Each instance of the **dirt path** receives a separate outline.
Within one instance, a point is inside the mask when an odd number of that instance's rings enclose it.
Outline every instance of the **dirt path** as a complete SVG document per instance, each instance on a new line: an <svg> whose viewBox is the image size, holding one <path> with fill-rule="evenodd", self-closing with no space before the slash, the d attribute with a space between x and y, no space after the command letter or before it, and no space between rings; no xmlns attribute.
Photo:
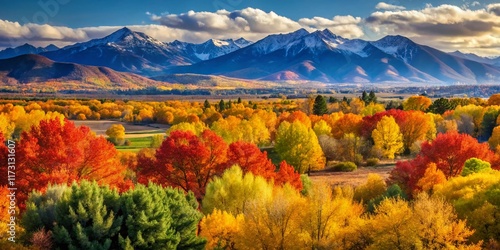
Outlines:
<svg viewBox="0 0 500 250"><path fill-rule="evenodd" d="M103 120L95 121L89 120L83 121L73 120L76 126L86 126L90 128L94 132L98 135L105 135L106 130L113 124L122 124L125 128L126 134L126 138L145 137L164 132L169 128L169 125L161 124L138 125L134 124L127 123L119 121L109 120Z"/></svg>
<svg viewBox="0 0 500 250"><path fill-rule="evenodd" d="M390 173L395 167L395 163L392 162L388 163L383 163L376 167L359 167L356 171L352 172L332 172L322 171L311 173L310 177L313 182L317 183L321 182L325 183L329 183L335 185L346 185L357 186L366 182L368 174L379 174L384 179L388 178Z"/></svg>

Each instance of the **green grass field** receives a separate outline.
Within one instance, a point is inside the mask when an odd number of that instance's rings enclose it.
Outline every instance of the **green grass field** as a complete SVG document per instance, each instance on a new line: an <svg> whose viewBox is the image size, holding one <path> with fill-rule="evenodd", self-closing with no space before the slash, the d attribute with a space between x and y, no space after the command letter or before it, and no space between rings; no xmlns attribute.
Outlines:
<svg viewBox="0 0 500 250"><path fill-rule="evenodd" d="M147 148L151 147L152 140L152 136L149 136L145 137L127 138L126 140L130 141L132 143L128 146L123 145L119 146L116 146L117 150L121 152L137 152L141 150L143 148Z"/></svg>

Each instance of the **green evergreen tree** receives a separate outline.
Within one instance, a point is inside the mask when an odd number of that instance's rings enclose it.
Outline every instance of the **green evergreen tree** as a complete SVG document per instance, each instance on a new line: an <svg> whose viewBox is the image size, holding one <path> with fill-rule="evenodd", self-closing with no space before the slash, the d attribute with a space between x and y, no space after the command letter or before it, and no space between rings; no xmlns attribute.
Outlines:
<svg viewBox="0 0 500 250"><path fill-rule="evenodd" d="M209 103L207 99L204 101L204 109L208 109L211 108L211 104Z"/></svg>
<svg viewBox="0 0 500 250"><path fill-rule="evenodd" d="M242 102L242 100L239 96L237 102L239 104L243 103Z"/></svg>
<svg viewBox="0 0 500 250"><path fill-rule="evenodd" d="M166 196L166 203L172 213L172 227L180 236L180 241L176 249L204 249L206 243L206 239L197 236L198 226L199 222L204 215L198 210L199 204L192 192L186 194L180 189L168 188L165 190Z"/></svg>
<svg viewBox="0 0 500 250"><path fill-rule="evenodd" d="M258 109L258 108L257 104L253 104L253 109Z"/></svg>
<svg viewBox="0 0 500 250"><path fill-rule="evenodd" d="M225 105L224 100L221 99L219 103L219 112L221 112L225 110Z"/></svg>
<svg viewBox="0 0 500 250"><path fill-rule="evenodd" d="M335 98L336 97L331 96L329 98L329 103L335 103L339 101Z"/></svg>
<svg viewBox="0 0 500 250"><path fill-rule="evenodd" d="M230 99L226 105L226 108L231 109L232 107L232 102Z"/></svg>
<svg viewBox="0 0 500 250"><path fill-rule="evenodd" d="M132 249L175 249L180 241L180 235L173 227L172 213L167 202L165 189L157 185L150 183L147 187L142 185L137 185L134 190L130 190L122 195L122 210L124 218L124 225L120 237L120 245L125 249L132 247Z"/></svg>
<svg viewBox="0 0 500 250"><path fill-rule="evenodd" d="M21 220L21 224L26 231L28 238L34 233L43 227L46 231L53 230L56 220L56 204L61 198L63 194L68 188L66 185L49 185L45 193L35 191L30 194L27 202L26 203L26 209Z"/></svg>
<svg viewBox="0 0 500 250"><path fill-rule="evenodd" d="M324 97L320 95L318 95L315 99L313 107L313 114L318 115L322 115L328 113L328 110L326 101Z"/></svg>
<svg viewBox="0 0 500 250"><path fill-rule="evenodd" d="M444 98L439 98L432 103L430 107L429 105L428 111L437 114L442 114L449 110L452 110L452 105L448 99Z"/></svg>
<svg viewBox="0 0 500 250"><path fill-rule="evenodd" d="M368 95L366 91L363 91L362 93L361 100L365 102L365 104L368 104L369 103L369 99Z"/></svg>
<svg viewBox="0 0 500 250"><path fill-rule="evenodd" d="M95 182L82 181L79 185L75 183L63 193L62 197L56 204L56 224L53 230L53 241L55 248L64 249L118 249L117 237L121 227L122 221L122 216L118 216L120 208L120 196L116 190L112 190L107 186L101 187Z"/></svg>
<svg viewBox="0 0 500 250"><path fill-rule="evenodd" d="M369 95L368 96L369 103L374 102L372 103L377 103L377 98L374 92L375 91L370 91Z"/></svg>

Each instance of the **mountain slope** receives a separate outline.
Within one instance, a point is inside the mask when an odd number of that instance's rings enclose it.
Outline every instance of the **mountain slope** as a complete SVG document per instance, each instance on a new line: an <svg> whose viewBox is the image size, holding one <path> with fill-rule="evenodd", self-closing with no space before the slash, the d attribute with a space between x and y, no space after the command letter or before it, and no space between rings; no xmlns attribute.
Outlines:
<svg viewBox="0 0 500 250"><path fill-rule="evenodd" d="M185 54L184 52L139 32L134 32L127 28L123 28L103 38L68 46L56 51L48 52L40 54L53 60L63 62L70 62L88 65L103 66L119 71L138 73L145 75L153 75L158 73L173 65L184 65L193 63L197 61Z"/></svg>
<svg viewBox="0 0 500 250"><path fill-rule="evenodd" d="M4 50L0 51L0 59L3 59L15 57L20 55L31 54L38 54L44 52L53 51L59 49L57 46L53 45L52 44L44 48L42 47L35 47L31 45L26 43L26 44L19 46L15 48L8 48Z"/></svg>
<svg viewBox="0 0 500 250"><path fill-rule="evenodd" d="M70 63L63 63L55 62L43 56L30 54L28 55L23 55L12 58L0 60L0 84L9 86L32 85L39 87L47 86L56 87L63 89L71 85L77 89L112 89L139 88L157 85L158 82L136 75L128 73L120 73L104 67L86 66Z"/></svg>
<svg viewBox="0 0 500 250"><path fill-rule="evenodd" d="M222 40L212 39L200 44L196 44L177 41L167 44L169 45L185 51L188 55L196 57L196 59L201 60L206 60L211 59L230 53L239 49L248 46L253 42L248 41L243 38L236 39L238 40L228 39Z"/></svg>
<svg viewBox="0 0 500 250"><path fill-rule="evenodd" d="M334 35L327 29L310 33L302 29L288 34L271 35L249 46L219 57L187 66L182 66L171 69L169 73L188 73L218 75L249 79L280 80L310 80L333 83L392 82L450 83L490 83L500 80L500 68L490 65L454 56L432 48L417 44L407 38L400 36L388 36L374 42L369 42L357 39L351 40Z"/></svg>
<svg viewBox="0 0 500 250"><path fill-rule="evenodd" d="M448 53L454 56L470 60L482 63L493 64L491 65L499 66L500 68L500 57L495 57L491 58L487 57L482 57L472 53L463 53L459 51L455 51L455 52Z"/></svg>

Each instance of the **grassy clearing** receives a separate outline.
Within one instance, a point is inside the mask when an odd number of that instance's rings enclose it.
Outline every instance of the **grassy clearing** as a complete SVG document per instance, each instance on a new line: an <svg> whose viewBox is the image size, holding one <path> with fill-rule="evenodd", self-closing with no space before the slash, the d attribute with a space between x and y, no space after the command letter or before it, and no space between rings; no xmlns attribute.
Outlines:
<svg viewBox="0 0 500 250"><path fill-rule="evenodd" d="M152 140L152 136L148 136L146 137L145 137L126 138L126 140L130 141L131 144L128 146L125 145L117 146L116 147L117 150L123 152L137 152L144 148L148 148L151 147Z"/></svg>

